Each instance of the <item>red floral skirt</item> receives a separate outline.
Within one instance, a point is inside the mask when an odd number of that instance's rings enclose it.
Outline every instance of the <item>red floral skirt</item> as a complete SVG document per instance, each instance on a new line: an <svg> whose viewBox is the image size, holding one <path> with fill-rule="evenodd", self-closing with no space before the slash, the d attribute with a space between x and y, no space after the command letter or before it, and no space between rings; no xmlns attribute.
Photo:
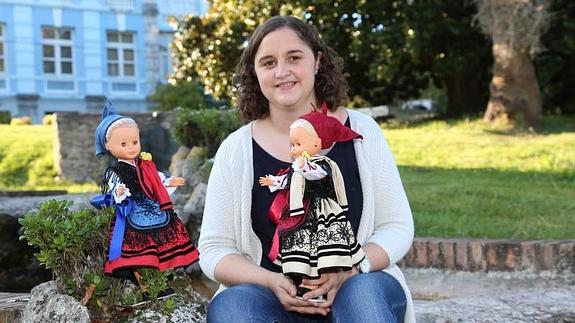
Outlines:
<svg viewBox="0 0 575 323"><path fill-rule="evenodd" d="M160 271L164 271L175 268L186 267L199 260L199 256L198 251L191 241L188 233L185 227L176 214L172 212L169 224L161 228L145 230L138 230L126 223L126 226L121 251L121 256L113 261L106 261L104 269L105 273L113 275L115 271L145 267L148 268L155 268ZM111 241L115 220L111 223L110 236Z"/></svg>

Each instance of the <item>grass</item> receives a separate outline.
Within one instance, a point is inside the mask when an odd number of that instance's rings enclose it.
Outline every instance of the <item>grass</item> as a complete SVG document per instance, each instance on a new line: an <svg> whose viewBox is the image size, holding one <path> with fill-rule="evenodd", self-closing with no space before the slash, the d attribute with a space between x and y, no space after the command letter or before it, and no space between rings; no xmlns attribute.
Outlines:
<svg viewBox="0 0 575 323"><path fill-rule="evenodd" d="M66 190L70 193L95 192L99 189L95 183L70 183L59 181L54 166L53 145L52 141L55 135L55 130L53 126L33 125L24 125L18 126L0 125L0 191L33 190Z"/></svg>
<svg viewBox="0 0 575 323"><path fill-rule="evenodd" d="M453 237L531 239L573 239L575 235L575 117L545 117L542 127L537 133L521 128L513 128L506 125L486 125L480 120L464 120L430 121L413 124L382 123L382 128L398 163L404 185L413 211L416 227L416 235L422 237ZM54 129L50 126L12 126L0 125L0 190L44 190L65 189L71 192L95 192L99 189L94 183L76 184L58 182L53 168L52 141Z"/></svg>
<svg viewBox="0 0 575 323"><path fill-rule="evenodd" d="M412 209L416 226L416 237L458 237L526 239L571 239L575 237L575 117L547 117L539 133L521 129L515 129L505 125L486 125L480 120L436 121L404 125L382 124L384 132L397 161Z"/></svg>

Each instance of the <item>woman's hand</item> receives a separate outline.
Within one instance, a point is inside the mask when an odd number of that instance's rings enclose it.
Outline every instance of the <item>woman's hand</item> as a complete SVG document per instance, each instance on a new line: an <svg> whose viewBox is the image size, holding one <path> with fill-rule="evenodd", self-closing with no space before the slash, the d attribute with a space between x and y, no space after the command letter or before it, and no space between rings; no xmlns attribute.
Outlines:
<svg viewBox="0 0 575 323"><path fill-rule="evenodd" d="M283 274L278 273L273 275L273 278L268 281L268 286L274 293L282 305L286 310L306 314L311 314L328 315L330 311L329 307L320 307L314 302L300 299L296 297L296 288L293 282Z"/></svg>
<svg viewBox="0 0 575 323"><path fill-rule="evenodd" d="M327 298L325 302L318 302L317 305L320 308L330 308L338 291L345 281L358 273L357 269L353 266L352 270L327 273L321 274L319 279L303 279L302 284L316 286L318 287L304 294L302 299L307 300L326 294L327 294Z"/></svg>

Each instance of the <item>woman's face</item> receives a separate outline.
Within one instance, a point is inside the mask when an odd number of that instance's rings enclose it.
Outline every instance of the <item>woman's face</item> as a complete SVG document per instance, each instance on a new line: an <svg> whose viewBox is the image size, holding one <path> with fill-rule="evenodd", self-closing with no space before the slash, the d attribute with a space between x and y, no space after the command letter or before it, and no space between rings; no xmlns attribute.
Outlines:
<svg viewBox="0 0 575 323"><path fill-rule="evenodd" d="M310 103L317 104L314 90L315 70L319 63L319 54L317 61L311 49L291 28L283 27L270 33L264 37L255 55L255 72L262 92L269 102L270 110L276 109L291 110L304 107L309 110Z"/></svg>

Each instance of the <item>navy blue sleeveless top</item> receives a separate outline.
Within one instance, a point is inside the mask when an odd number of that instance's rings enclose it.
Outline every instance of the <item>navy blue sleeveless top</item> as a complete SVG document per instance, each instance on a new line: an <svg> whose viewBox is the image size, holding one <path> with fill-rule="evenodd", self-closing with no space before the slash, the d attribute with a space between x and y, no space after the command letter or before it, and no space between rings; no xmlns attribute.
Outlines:
<svg viewBox="0 0 575 323"><path fill-rule="evenodd" d="M265 268L272 271L281 272L281 268L273 264L268 257L276 227L268 218L269 209L277 192L271 193L267 187L260 186L259 181L259 177L267 175L276 175L280 169L285 169L290 168L291 164L277 159L269 154L252 139L253 149L253 159L254 181L252 191L252 209L251 213L253 230L261 241L263 251L260 265ZM347 216L352 226L353 231L356 236L358 230L363 204L363 198L361 185L353 141L336 143L327 155L331 159L336 162L341 171L342 175L344 179L349 208ZM349 127L349 118L345 125Z"/></svg>

